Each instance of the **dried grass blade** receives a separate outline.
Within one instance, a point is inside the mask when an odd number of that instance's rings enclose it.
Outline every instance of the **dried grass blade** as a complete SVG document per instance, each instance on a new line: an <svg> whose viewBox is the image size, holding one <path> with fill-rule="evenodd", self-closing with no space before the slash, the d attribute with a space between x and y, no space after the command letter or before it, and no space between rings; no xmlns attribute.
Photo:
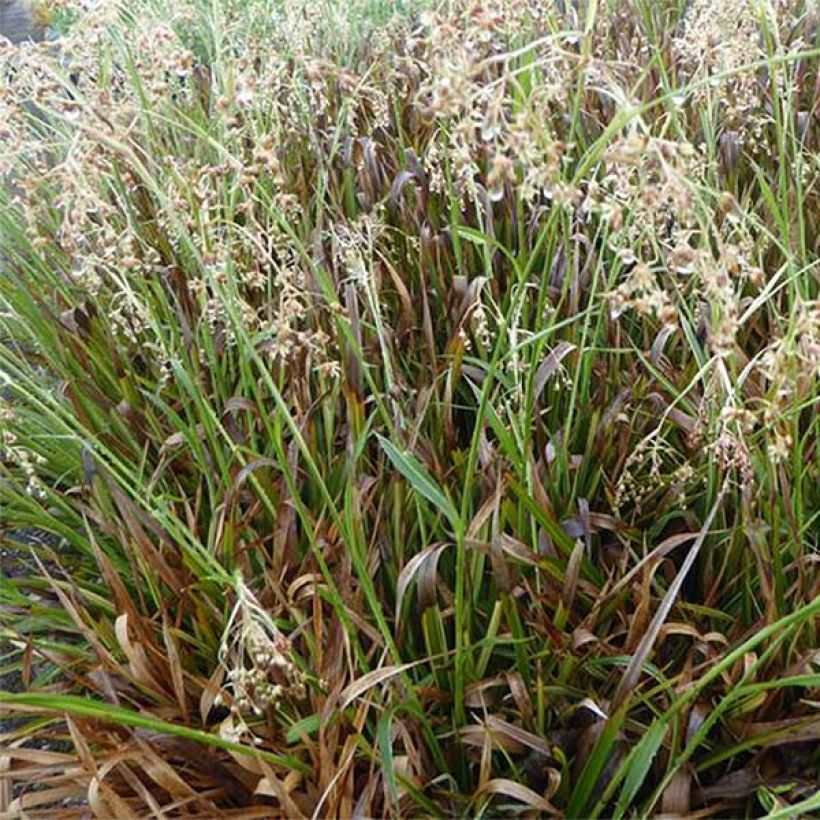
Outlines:
<svg viewBox="0 0 820 820"><path fill-rule="evenodd" d="M504 778L496 778L485 783L476 793L476 798L488 795L503 795L511 798L551 817L561 817L562 813L546 799L533 790L517 782Z"/></svg>
<svg viewBox="0 0 820 820"><path fill-rule="evenodd" d="M678 573L666 593L657 611L639 644L620 682L613 699L611 713L617 712L633 691L638 681L645 662L649 655L660 631L678 595L682 585L696 558L722 502L723 492L721 491L718 496Z"/></svg>
<svg viewBox="0 0 820 820"><path fill-rule="evenodd" d="M339 699L339 708L344 709L370 689L389 680L394 677L403 673L417 665L418 662L399 665L393 665L380 668L367 673L356 680L343 690Z"/></svg>

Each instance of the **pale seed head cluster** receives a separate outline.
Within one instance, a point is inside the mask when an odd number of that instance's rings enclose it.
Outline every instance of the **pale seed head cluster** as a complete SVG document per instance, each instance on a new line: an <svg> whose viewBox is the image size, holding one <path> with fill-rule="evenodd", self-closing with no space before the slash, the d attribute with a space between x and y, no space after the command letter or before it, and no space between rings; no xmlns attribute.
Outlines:
<svg viewBox="0 0 820 820"><path fill-rule="evenodd" d="M234 588L237 600L225 629L219 651L219 661L226 673L226 687L220 697L220 702L227 702L235 716L243 722L246 716L262 716L268 708L278 708L282 703L302 700L306 695L306 677L297 664L290 641L279 629L270 615L260 604L239 573L235 580Z"/></svg>
<svg viewBox="0 0 820 820"><path fill-rule="evenodd" d="M306 209L314 207L312 183L321 174L349 170L360 180L370 175L363 145L393 174L400 173L405 158L387 156L405 119L413 128L425 195L473 209L490 231L493 212L519 205L531 231L558 205L577 231L597 233L621 263L608 302L614 322L628 311L653 330L679 327L682 297L697 305L695 320L706 328L707 352L722 360L735 355L747 293L766 284L761 261L767 244L729 193L716 204L702 194L716 179L707 148L635 116L582 181L572 179L576 148L560 130L576 87L604 120L614 104L633 105L628 89L649 52L641 36L616 37L635 28L622 4L601 2L589 58L577 51L584 17L574 3L458 0L439 10L398 20L367 45L372 59L366 69L337 50L347 35L311 0L261 5L260 31L222 72L206 66L178 32L194 18L191 2L181 2L169 21L138 23L128 71L106 33L105 14L117 13L113 3L87 10L76 30L53 47L0 48L0 70L15 80L0 86L0 134L12 150L0 156L0 171L15 174L16 200L34 252L45 253L80 297L97 296L115 337L146 354L162 387L185 351L171 349L144 294L167 284L180 267L193 311L193 329L218 341L219 355L233 356L241 332L275 365L288 367L288 386L342 372L328 303L316 291L305 251L292 241ZM764 54L761 28L765 23L778 46L796 3L723 0L717 4L694 0L672 45L682 80L697 83L690 94L721 109L718 152L731 168L764 126L760 72L746 66ZM767 385L765 400L753 409L771 430L778 458L790 447L782 412L816 375L816 306L806 305L793 330L770 342L756 369ZM338 220L313 242L331 244L330 257L342 283L352 281L378 307L383 236L391 217L379 204L391 180L385 170L359 219ZM485 356L501 331L499 307L479 287L455 330ZM213 144L163 129L162 121L193 114L200 105L207 109ZM744 468L732 427L717 432L716 456L734 470ZM32 104L52 115L49 141L33 140ZM503 326L514 351L525 332L516 313ZM639 448L633 457L651 471L653 457ZM511 373L525 366L518 354L507 357ZM363 0L338 25L352 26ZM157 140L150 153L141 149L149 134Z"/></svg>
<svg viewBox="0 0 820 820"><path fill-rule="evenodd" d="M41 455L20 444L16 434L6 426L14 421L13 411L0 401L0 464L6 469L20 476L25 483L26 491L31 497L39 501L46 497L46 489L38 470L46 463L46 459Z"/></svg>
<svg viewBox="0 0 820 820"><path fill-rule="evenodd" d="M675 495L679 509L685 509L688 504L688 494L697 478L694 467L688 460L673 466L676 459L675 449L663 439L660 425L638 442L625 460L614 488L613 506L621 516L640 515L649 499L657 496L658 491L671 490Z"/></svg>
<svg viewBox="0 0 820 820"><path fill-rule="evenodd" d="M770 458L775 462L782 462L791 456L793 443L790 421L786 410L801 402L810 401L820 382L820 300L798 304L797 312L792 334L773 340L761 356L757 369L767 388L762 417L763 422L771 432L768 450Z"/></svg>

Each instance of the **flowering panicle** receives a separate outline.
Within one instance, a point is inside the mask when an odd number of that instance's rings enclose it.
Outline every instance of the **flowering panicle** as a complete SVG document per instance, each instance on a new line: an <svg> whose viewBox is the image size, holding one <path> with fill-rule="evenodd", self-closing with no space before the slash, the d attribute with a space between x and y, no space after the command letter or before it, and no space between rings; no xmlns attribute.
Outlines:
<svg viewBox="0 0 820 820"><path fill-rule="evenodd" d="M219 662L225 670L227 685L219 700L229 701L232 712L242 721L246 715L261 716L267 708L276 708L286 701L298 701L306 697L306 676L295 662L291 643L279 629L269 614L260 604L241 576L237 575L234 586L237 600L224 631L219 653Z"/></svg>
<svg viewBox="0 0 820 820"><path fill-rule="evenodd" d="M5 467L19 472L25 480L27 494L38 500L46 498L46 489L37 469L46 463L46 458L19 443L16 434L9 429L5 429L5 424L13 420L13 412L0 401L0 461Z"/></svg>
<svg viewBox="0 0 820 820"><path fill-rule="evenodd" d="M780 30L789 26L796 15L798 4L791 0L764 2L757 0L695 0L690 4L680 35L674 39L674 52L682 72L682 81L692 83L691 97L694 105L708 110L713 100L719 105L719 120L723 134L736 143L734 150L747 150L757 154L763 147L763 133L770 116L765 109L767 74L758 64L766 57L766 45L761 23L772 37L779 39ZM773 79L782 86L784 73L776 71Z"/></svg>

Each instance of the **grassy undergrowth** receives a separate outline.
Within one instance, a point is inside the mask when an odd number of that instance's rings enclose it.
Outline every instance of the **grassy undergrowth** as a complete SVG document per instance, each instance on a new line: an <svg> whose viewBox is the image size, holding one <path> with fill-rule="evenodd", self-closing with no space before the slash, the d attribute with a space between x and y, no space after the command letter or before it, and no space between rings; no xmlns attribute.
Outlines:
<svg viewBox="0 0 820 820"><path fill-rule="evenodd" d="M3 645L0 676L20 679L20 692L0 693L1 712L0 810L60 815L83 803L99 816L692 816L801 816L820 808L819 620L820 137L817 14L812 3L785 0L421 3L242 0L56 5L72 25L58 45L1 50L0 275L0 545L22 556L0 579Z"/></svg>

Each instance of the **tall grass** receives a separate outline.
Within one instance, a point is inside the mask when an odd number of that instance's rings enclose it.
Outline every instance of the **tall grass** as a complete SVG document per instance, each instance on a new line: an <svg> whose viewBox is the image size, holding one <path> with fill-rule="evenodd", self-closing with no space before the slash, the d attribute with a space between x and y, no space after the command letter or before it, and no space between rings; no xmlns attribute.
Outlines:
<svg viewBox="0 0 820 820"><path fill-rule="evenodd" d="M820 345L816 11L806 2L451 3L317 2L146 1L59 11L72 24L57 46L3 49L0 334L1 380L0 538L4 547L1 677L21 684L2 694L1 805L9 813L71 814L80 803L99 816L487 816L806 815L818 807L818 658L820 491L818 388Z"/></svg>

